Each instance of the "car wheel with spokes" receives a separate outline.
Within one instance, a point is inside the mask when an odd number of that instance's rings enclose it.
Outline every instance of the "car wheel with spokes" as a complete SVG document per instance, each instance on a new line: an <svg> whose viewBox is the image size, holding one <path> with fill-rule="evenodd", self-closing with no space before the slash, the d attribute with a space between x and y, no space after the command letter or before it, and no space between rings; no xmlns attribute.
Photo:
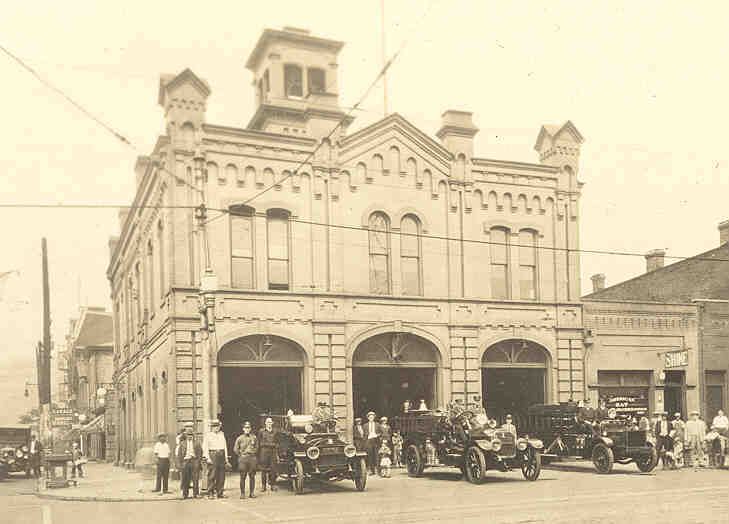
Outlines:
<svg viewBox="0 0 729 524"><path fill-rule="evenodd" d="M412 444L408 446L406 453L406 462L408 475L412 477L419 477L423 474L424 466L421 454L416 445Z"/></svg>
<svg viewBox="0 0 729 524"><path fill-rule="evenodd" d="M479 484L483 482L486 469L486 463L484 454L477 446L471 446L467 451L465 459L465 467L467 480L474 484Z"/></svg>
<svg viewBox="0 0 729 524"><path fill-rule="evenodd" d="M638 468L641 472L650 472L657 466L658 462L658 456L657 452L655 448L651 446L651 451L648 455L636 458L635 461Z"/></svg>
<svg viewBox="0 0 729 524"><path fill-rule="evenodd" d="M522 463L521 468L523 475L526 480L533 481L537 480L540 474L541 468L541 455L531 448Z"/></svg>
<svg viewBox="0 0 729 524"><path fill-rule="evenodd" d="M602 443L596 445L593 450L592 457L593 463L598 473L605 474L610 473L612 470L614 462L614 455L612 450Z"/></svg>

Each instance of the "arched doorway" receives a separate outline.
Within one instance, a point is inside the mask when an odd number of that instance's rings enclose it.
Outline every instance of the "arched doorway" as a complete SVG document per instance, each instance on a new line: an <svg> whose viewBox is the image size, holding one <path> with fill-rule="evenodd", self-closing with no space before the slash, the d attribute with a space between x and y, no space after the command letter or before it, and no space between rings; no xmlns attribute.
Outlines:
<svg viewBox="0 0 729 524"><path fill-rule="evenodd" d="M361 342L353 353L352 370L353 409L355 417L364 417L369 410L375 411L378 415L391 417L401 412L404 401L410 400L414 408L418 407L420 400L424 400L429 408L434 407L437 397L437 372L439 361L437 348L427 339L409 333L397 332L376 335Z"/></svg>
<svg viewBox="0 0 729 524"><path fill-rule="evenodd" d="M482 392L487 413L502 422L506 414L512 414L517 427L524 424L529 406L546 402L547 397L549 356L545 348L533 342L520 339L512 339L499 342L487 348L482 359Z"/></svg>
<svg viewBox="0 0 729 524"><path fill-rule="evenodd" d="M305 365L305 352L297 343L285 338L271 335L251 335L228 342L218 351L218 367L219 401L223 427L230 447L241 430L242 423L248 419L256 429L262 414L285 414L289 408L300 413L302 409L303 373Z"/></svg>

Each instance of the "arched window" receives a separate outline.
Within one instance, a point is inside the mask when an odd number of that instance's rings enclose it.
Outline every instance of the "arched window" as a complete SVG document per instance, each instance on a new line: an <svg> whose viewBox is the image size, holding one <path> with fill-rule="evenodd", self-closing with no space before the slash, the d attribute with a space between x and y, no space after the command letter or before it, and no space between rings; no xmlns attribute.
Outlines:
<svg viewBox="0 0 729 524"><path fill-rule="evenodd" d="M401 259L402 281L402 291L404 295L410 295L419 296L423 294L421 262L421 224L417 217L413 215L405 215L401 222Z"/></svg>
<svg viewBox="0 0 729 524"><path fill-rule="evenodd" d="M159 270L159 281L160 297L163 298L165 294L165 273L164 244L164 231L162 221L159 221L157 226L158 248Z"/></svg>
<svg viewBox="0 0 729 524"><path fill-rule="evenodd" d="M392 146L389 151L390 155L390 165L389 167L392 174L396 175L400 174L401 171L400 152L398 148L394 146Z"/></svg>
<svg viewBox="0 0 729 524"><path fill-rule="evenodd" d="M135 263L134 276L134 288L135 310L136 318L137 322L137 326L139 326L143 323L142 310L142 286L143 288L141 277L142 279L140 263L139 261Z"/></svg>
<svg viewBox="0 0 729 524"><path fill-rule="evenodd" d="M313 94L326 92L326 79L325 70L318 68L309 68L307 72L308 82L308 92Z"/></svg>
<svg viewBox="0 0 729 524"><path fill-rule="evenodd" d="M254 236L253 232L254 222L254 212L252 208L245 206L231 206L230 211L230 221L231 269L231 283L233 288L254 289Z"/></svg>
<svg viewBox="0 0 729 524"><path fill-rule="evenodd" d="M276 290L290 290L290 227L289 214L286 210L274 209L268 211L267 216L268 267L268 281L269 289Z"/></svg>
<svg viewBox="0 0 729 524"><path fill-rule="evenodd" d="M491 287L492 298L497 299L510 299L508 241L508 230L499 227L490 229Z"/></svg>
<svg viewBox="0 0 729 524"><path fill-rule="evenodd" d="M145 274L147 287L146 291L147 297L147 308L150 315L154 312L154 255L152 242L151 238L147 244L147 265Z"/></svg>
<svg viewBox="0 0 729 524"><path fill-rule="evenodd" d="M531 230L521 230L519 233L519 271L520 299L533 300L537 299L537 240L536 233Z"/></svg>
<svg viewBox="0 0 729 524"><path fill-rule="evenodd" d="M370 269L370 285L372 293L383 294L389 294L391 291L390 262L389 258L390 252L390 242L389 235L390 225L388 217L384 213L376 212L370 216L369 223L369 247Z"/></svg>
<svg viewBox="0 0 729 524"><path fill-rule="evenodd" d="M187 149L191 149L194 147L195 137L195 130L194 125L190 122L185 122L181 127L181 135L183 144Z"/></svg>
<svg viewBox="0 0 729 524"><path fill-rule="evenodd" d="M303 92L302 71L299 66L291 64L284 65L284 74L285 92L287 97L303 97Z"/></svg>
<svg viewBox="0 0 729 524"><path fill-rule="evenodd" d="M382 156L378 154L374 154L372 158L371 165L371 170L375 173L373 174L379 176L383 175L384 167L384 162Z"/></svg>

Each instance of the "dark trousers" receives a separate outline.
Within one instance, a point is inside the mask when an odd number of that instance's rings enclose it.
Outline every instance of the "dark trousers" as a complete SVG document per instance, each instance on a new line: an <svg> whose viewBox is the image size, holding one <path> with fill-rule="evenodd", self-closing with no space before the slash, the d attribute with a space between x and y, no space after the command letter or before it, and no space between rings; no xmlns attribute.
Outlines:
<svg viewBox="0 0 729 524"><path fill-rule="evenodd" d="M260 455L257 466L261 473L261 479L264 492L268 483L273 489L276 478L276 474L274 470L275 466L275 458L276 452L275 448L269 447L263 447L260 451Z"/></svg>
<svg viewBox="0 0 729 524"><path fill-rule="evenodd" d="M225 465L226 461L225 452L222 450L213 450L209 451L211 462L208 467L208 495L210 496L217 495L219 497L223 495L225 478Z"/></svg>
<svg viewBox="0 0 729 524"><path fill-rule="evenodd" d="M83 473L83 465L81 464L74 464L72 467L72 477L74 478L78 475L79 478L82 478L84 476Z"/></svg>
<svg viewBox="0 0 729 524"><path fill-rule="evenodd" d="M164 492L168 492L168 485L170 466L170 458L159 458L157 462L156 473L155 491L160 491L160 489Z"/></svg>
<svg viewBox="0 0 729 524"><path fill-rule="evenodd" d="M36 478L40 478L41 474L41 461L40 457L38 453L31 455L30 462L30 469L32 473Z"/></svg>
<svg viewBox="0 0 729 524"><path fill-rule="evenodd" d="M240 456L238 460L238 467L240 475L240 491L241 495L245 495L245 486L246 478L249 478L249 494L253 495L255 488L255 480L257 468L257 460L256 456L250 455L245 456Z"/></svg>
<svg viewBox="0 0 729 524"><path fill-rule="evenodd" d="M366 439L367 462L370 472L374 474L379 465L378 459L379 443L379 438Z"/></svg>
<svg viewBox="0 0 729 524"><path fill-rule="evenodd" d="M668 436L656 436L656 450L663 463L663 467L667 465L667 462L665 453L668 451L672 451L673 445L672 439Z"/></svg>
<svg viewBox="0 0 729 524"><path fill-rule="evenodd" d="M181 469L181 489L183 497L187 498L189 494L190 485L192 482L193 494L196 498L199 494L199 482L201 465L199 459L194 458L192 459L184 460Z"/></svg>

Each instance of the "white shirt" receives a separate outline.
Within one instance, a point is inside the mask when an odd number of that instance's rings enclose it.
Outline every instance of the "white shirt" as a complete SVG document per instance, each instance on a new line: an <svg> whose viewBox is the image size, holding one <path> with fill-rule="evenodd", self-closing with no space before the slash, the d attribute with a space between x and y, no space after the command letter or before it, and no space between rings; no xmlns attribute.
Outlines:
<svg viewBox="0 0 729 524"><path fill-rule="evenodd" d="M154 454L159 458L166 459L170 458L170 449L169 445L165 442L156 442L153 450Z"/></svg>
<svg viewBox="0 0 729 524"><path fill-rule="evenodd" d="M718 429L729 429L729 418L726 417L728 416L718 416L718 415L713 418L712 426Z"/></svg>
<svg viewBox="0 0 729 524"><path fill-rule="evenodd" d="M195 440L191 439L186 441L186 452L184 458L185 460L190 459L194 457L194 441Z"/></svg>
<svg viewBox="0 0 729 524"><path fill-rule="evenodd" d="M372 439L377 438L376 429L376 422L372 421L373 422L368 422L368 428L369 432L368 435L368 439Z"/></svg>
<svg viewBox="0 0 729 524"><path fill-rule="evenodd" d="M30 444L30 453L36 453L37 451L37 440L32 440Z"/></svg>
<svg viewBox="0 0 729 524"><path fill-rule="evenodd" d="M203 456L209 460L210 458L209 452L216 450L225 452L226 459L228 457L227 444L223 432L219 431L220 432L208 432L205 436L202 447L203 449Z"/></svg>

